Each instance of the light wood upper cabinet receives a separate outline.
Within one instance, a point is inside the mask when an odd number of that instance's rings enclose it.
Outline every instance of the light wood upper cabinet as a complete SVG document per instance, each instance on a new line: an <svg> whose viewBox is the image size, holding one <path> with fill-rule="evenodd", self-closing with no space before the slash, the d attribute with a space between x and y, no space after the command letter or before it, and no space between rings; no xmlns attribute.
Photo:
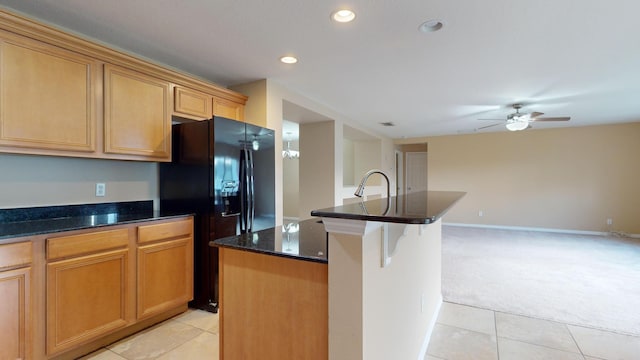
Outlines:
<svg viewBox="0 0 640 360"><path fill-rule="evenodd" d="M12 244L0 245L0 292L1 296L0 318L0 359L25 359L30 357L31 347L30 329L31 325L30 284L31 280L31 257L32 245L30 241Z"/></svg>
<svg viewBox="0 0 640 360"><path fill-rule="evenodd" d="M96 148L96 87L99 81L99 66L94 59L39 42L0 31L0 144L20 148L61 150L79 152L93 152Z"/></svg>
<svg viewBox="0 0 640 360"><path fill-rule="evenodd" d="M240 121L244 121L244 105L227 100L221 98L213 97L213 113L215 116L219 116Z"/></svg>
<svg viewBox="0 0 640 360"><path fill-rule="evenodd" d="M171 151L171 119L170 104L171 96L169 83L141 73L113 65L106 64L104 68L104 153L134 155L139 158L155 161L170 161Z"/></svg>
<svg viewBox="0 0 640 360"><path fill-rule="evenodd" d="M181 116L198 120L208 119L212 117L212 96L207 94L179 86L174 86L174 114Z"/></svg>
<svg viewBox="0 0 640 360"><path fill-rule="evenodd" d="M0 8L0 152L61 156L149 161L171 161L171 113L195 120L208 119L212 114L243 121L246 96L236 92L87 40L10 12Z"/></svg>

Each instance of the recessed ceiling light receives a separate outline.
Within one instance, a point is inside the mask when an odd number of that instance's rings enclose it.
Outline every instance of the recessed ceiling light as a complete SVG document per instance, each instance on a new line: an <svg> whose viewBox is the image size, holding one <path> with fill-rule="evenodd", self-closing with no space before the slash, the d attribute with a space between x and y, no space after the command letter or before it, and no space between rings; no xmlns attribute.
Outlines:
<svg viewBox="0 0 640 360"><path fill-rule="evenodd" d="M280 59L281 62L287 64L294 64L298 62L298 60L296 57L292 56L282 56Z"/></svg>
<svg viewBox="0 0 640 360"><path fill-rule="evenodd" d="M350 22L354 20L356 16L354 12L348 9L342 9L334 12L331 16L332 19L337 22L344 23Z"/></svg>
<svg viewBox="0 0 640 360"><path fill-rule="evenodd" d="M432 19L434 20L430 20L426 21L419 26L419 31L424 32L422 33L434 32L439 30L443 28L444 24L444 22L440 20L436 19Z"/></svg>

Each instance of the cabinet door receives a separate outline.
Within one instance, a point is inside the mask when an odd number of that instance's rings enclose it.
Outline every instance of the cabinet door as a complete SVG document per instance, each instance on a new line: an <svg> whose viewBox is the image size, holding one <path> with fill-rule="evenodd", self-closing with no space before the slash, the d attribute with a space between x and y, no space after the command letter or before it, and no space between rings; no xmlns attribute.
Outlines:
<svg viewBox="0 0 640 360"><path fill-rule="evenodd" d="M79 152L91 152L95 151L97 81L99 68L95 60L39 42L0 32L0 144L12 147L48 150L63 150Z"/></svg>
<svg viewBox="0 0 640 360"><path fill-rule="evenodd" d="M219 116L231 119L242 121L244 120L244 106L240 104L234 102L219 98L213 97L213 113L215 116Z"/></svg>
<svg viewBox="0 0 640 360"><path fill-rule="evenodd" d="M174 87L174 113L177 115L195 119L198 120L208 119L212 117L212 96L201 92L178 86Z"/></svg>
<svg viewBox="0 0 640 360"><path fill-rule="evenodd" d="M53 354L70 348L127 325L126 314L126 306L128 282L127 268L128 258L128 249L107 252L68 259L47 264L46 275L47 288L46 295L46 309L47 313L46 334L47 354Z"/></svg>
<svg viewBox="0 0 640 360"><path fill-rule="evenodd" d="M138 296L137 311L138 319L145 318L188 302L193 298L193 237L187 237L138 247L137 292Z"/></svg>
<svg viewBox="0 0 640 360"><path fill-rule="evenodd" d="M0 272L0 340L0 359L25 359L30 348L30 339L28 322L30 318L30 267L9 271Z"/></svg>
<svg viewBox="0 0 640 360"><path fill-rule="evenodd" d="M153 161L170 161L171 132L170 93L170 87L169 83L134 71L112 65L105 64L104 87L104 105L104 149L105 153L133 155L138 158Z"/></svg>

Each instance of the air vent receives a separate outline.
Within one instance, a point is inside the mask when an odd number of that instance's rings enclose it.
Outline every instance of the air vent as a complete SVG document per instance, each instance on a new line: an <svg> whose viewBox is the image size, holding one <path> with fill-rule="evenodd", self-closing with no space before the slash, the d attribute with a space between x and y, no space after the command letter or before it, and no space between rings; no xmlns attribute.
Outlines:
<svg viewBox="0 0 640 360"><path fill-rule="evenodd" d="M382 122L380 123L382 126L391 127L396 125L392 122Z"/></svg>

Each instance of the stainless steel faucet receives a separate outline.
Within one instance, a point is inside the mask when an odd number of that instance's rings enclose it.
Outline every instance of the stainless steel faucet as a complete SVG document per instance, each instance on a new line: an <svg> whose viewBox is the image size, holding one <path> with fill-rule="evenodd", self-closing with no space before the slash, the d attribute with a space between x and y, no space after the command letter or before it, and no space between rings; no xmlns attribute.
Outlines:
<svg viewBox="0 0 640 360"><path fill-rule="evenodd" d="M358 197L362 197L364 192L365 185L368 179L372 174L377 173L381 175L385 178L387 186L387 199L389 199L390 195L390 181L387 175L382 171L378 169L372 169L367 172L362 179L358 187L354 193L354 195Z"/></svg>

